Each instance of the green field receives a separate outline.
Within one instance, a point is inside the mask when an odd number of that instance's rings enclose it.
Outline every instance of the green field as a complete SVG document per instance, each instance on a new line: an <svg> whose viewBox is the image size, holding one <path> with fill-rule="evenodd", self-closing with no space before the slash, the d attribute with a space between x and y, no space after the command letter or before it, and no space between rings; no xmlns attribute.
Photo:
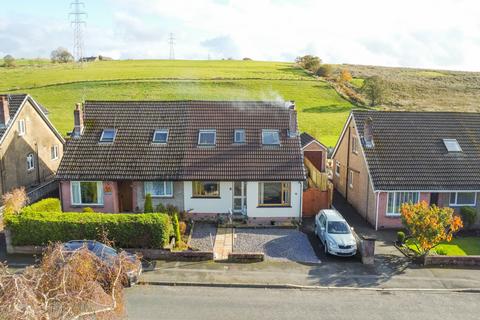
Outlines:
<svg viewBox="0 0 480 320"><path fill-rule="evenodd" d="M50 111L50 118L63 135L72 129L74 103L84 100L178 100L184 99L199 100L295 100L299 111L299 126L302 131L307 131L329 146L334 146L345 120L353 106L337 94L328 83L314 78L290 63L243 61L207 61L128 60L124 61L103 61L84 64L83 69L71 64L66 65L24 62L15 68L0 68L0 92L22 92L29 93Z"/></svg>

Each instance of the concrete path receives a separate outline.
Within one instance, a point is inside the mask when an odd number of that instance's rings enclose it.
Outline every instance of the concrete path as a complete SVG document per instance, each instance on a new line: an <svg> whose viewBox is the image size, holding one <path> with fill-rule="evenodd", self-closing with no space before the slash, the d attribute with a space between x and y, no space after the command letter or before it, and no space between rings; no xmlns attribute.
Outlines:
<svg viewBox="0 0 480 320"><path fill-rule="evenodd" d="M367 266L360 263L327 263L316 265L310 265L291 262L266 261L260 263L244 264L209 262L170 262L156 261L152 268L145 270L140 279L142 283L165 284L182 284L230 286L234 284L247 286L251 285L268 287L274 285L312 286L331 287L381 288L434 289L480 289L480 269L462 269L428 268L404 264L403 260L395 261L391 259L387 261L377 260L375 266Z"/></svg>
<svg viewBox="0 0 480 320"><path fill-rule="evenodd" d="M231 253L233 249L233 228L219 228L218 227L213 250L214 252L214 260L227 260L229 253Z"/></svg>

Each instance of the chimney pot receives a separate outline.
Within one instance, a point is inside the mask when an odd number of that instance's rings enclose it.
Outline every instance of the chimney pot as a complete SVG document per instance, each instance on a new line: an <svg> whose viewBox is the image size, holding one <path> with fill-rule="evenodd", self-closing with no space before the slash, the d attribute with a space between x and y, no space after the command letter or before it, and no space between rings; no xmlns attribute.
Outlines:
<svg viewBox="0 0 480 320"><path fill-rule="evenodd" d="M0 126L5 127L10 119L10 114L9 107L8 96L6 95L0 95Z"/></svg>
<svg viewBox="0 0 480 320"><path fill-rule="evenodd" d="M84 118L82 105L81 103L77 103L74 112L74 129L72 135L72 137L76 138L80 137L83 132L84 126Z"/></svg>

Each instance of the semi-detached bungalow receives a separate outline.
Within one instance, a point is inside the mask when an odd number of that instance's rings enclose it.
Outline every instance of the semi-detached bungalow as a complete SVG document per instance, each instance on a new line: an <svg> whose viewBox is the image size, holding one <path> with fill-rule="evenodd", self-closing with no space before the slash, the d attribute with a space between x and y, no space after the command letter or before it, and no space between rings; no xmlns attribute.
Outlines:
<svg viewBox="0 0 480 320"><path fill-rule="evenodd" d="M75 127L66 144L65 152L57 174L60 184L63 211L79 211L88 206L99 212L143 212L146 194L152 194L154 205L172 205L188 213L194 218L212 218L219 214L242 214L252 221L260 223L300 218L303 184L305 177L300 139L297 129L297 120L294 104L289 102L160 101L114 101L86 101L83 107L78 104L74 112Z"/></svg>
<svg viewBox="0 0 480 320"><path fill-rule="evenodd" d="M335 187L375 229L401 227L400 208L402 203L423 201L440 206L447 206L459 211L462 206L476 207L480 211L480 113L353 111L348 118L332 156L334 169L333 180Z"/></svg>

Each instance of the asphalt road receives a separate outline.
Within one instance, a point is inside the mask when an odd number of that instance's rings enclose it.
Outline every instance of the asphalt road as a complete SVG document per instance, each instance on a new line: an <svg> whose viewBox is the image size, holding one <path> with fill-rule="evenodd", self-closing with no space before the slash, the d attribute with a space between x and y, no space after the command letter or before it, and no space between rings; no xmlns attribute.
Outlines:
<svg viewBox="0 0 480 320"><path fill-rule="evenodd" d="M141 285L126 290L127 310L129 319L166 319L170 320L203 319L273 319L277 320L286 319L333 319L337 320L344 319L392 320L399 319L443 319L479 319L480 309L480 294L471 293L405 292L379 292L363 290L324 290L318 291L285 289L287 290L199 287L179 287L147 286Z"/></svg>

